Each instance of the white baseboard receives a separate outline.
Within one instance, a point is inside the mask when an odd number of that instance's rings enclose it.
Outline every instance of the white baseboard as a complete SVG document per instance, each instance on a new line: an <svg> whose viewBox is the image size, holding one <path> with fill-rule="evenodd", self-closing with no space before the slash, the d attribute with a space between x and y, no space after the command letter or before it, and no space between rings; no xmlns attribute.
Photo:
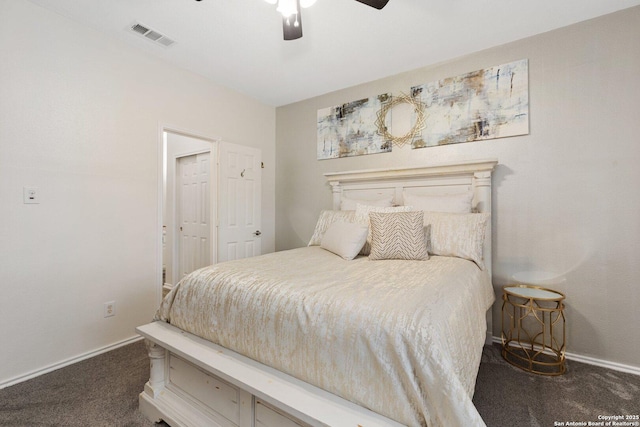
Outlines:
<svg viewBox="0 0 640 427"><path fill-rule="evenodd" d="M617 371L622 372L628 373L640 376L640 367L613 362L573 353L565 353L566 359L602 367Z"/></svg>
<svg viewBox="0 0 640 427"><path fill-rule="evenodd" d="M623 364L574 353L565 352L565 356L567 360L572 360L583 363L601 367L621 372L629 373L640 376L640 367ZM493 336L493 343L501 344L502 342L500 337Z"/></svg>
<svg viewBox="0 0 640 427"><path fill-rule="evenodd" d="M5 381L0 383L0 389L8 387L28 380L87 359L107 352L135 342L143 339L143 337L137 335L135 336L81 355L71 358L65 360L57 363ZM565 355L568 360L572 360L621 372L629 373L640 376L640 367L633 366L582 355L566 352ZM501 344L501 337L492 336L493 343Z"/></svg>
<svg viewBox="0 0 640 427"><path fill-rule="evenodd" d="M26 374L21 375L2 382L0 382L0 389L1 389L29 380L39 376L56 370L107 352L135 342L143 339L143 337L137 335L132 337L115 343L74 357L62 361L31 372Z"/></svg>

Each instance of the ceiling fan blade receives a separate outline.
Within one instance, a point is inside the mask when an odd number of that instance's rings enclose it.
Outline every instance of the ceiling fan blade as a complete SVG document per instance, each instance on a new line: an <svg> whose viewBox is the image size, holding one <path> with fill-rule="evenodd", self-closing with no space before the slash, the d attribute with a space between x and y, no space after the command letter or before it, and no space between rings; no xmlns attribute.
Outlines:
<svg viewBox="0 0 640 427"><path fill-rule="evenodd" d="M366 5L370 6L379 10L385 7L389 0L355 0Z"/></svg>
<svg viewBox="0 0 640 427"><path fill-rule="evenodd" d="M302 29L301 16L299 12L296 16L292 16L289 18L283 18L283 28L284 40L294 40L302 37Z"/></svg>
<svg viewBox="0 0 640 427"><path fill-rule="evenodd" d="M299 0L297 0L297 7L298 13L287 18L283 17L283 28L284 40L294 40L302 37L302 28L301 13L300 4Z"/></svg>

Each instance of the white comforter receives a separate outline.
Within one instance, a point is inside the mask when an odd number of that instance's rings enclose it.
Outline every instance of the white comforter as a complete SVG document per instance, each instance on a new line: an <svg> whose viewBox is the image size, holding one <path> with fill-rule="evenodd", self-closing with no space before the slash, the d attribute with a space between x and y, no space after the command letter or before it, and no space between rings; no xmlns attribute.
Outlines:
<svg viewBox="0 0 640 427"><path fill-rule="evenodd" d="M318 247L307 247L247 259L222 263L196 271L181 281L163 301L156 318L254 359L409 426L480 426L485 425L471 401L486 331L485 313L495 299L488 275L472 262L456 258L435 256L427 261L371 261L364 256L349 262Z"/></svg>

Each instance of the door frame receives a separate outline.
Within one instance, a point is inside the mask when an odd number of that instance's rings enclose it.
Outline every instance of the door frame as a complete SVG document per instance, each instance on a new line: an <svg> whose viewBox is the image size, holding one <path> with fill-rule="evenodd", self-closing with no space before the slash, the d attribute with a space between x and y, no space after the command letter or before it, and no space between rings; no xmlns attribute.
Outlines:
<svg viewBox="0 0 640 427"><path fill-rule="evenodd" d="M157 213L156 236L157 241L156 248L156 304L158 305L162 302L163 284L163 220L164 222L163 211L165 202L164 189L164 177L165 163L172 160L167 158L164 148L165 142L164 132L198 139L210 143L210 183L212 192L210 199L210 215L211 225L210 229L211 259L215 263L217 259L217 225L218 221L216 208L218 179L217 166L218 155L217 150L221 137L213 137L202 133L166 123L160 123L158 129L158 133L157 156L158 160L157 175L157 190L158 198Z"/></svg>

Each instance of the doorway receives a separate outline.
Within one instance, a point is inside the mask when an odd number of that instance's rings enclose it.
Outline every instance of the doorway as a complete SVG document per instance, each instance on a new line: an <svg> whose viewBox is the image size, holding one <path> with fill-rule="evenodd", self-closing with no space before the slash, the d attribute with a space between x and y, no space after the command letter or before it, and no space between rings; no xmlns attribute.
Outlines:
<svg viewBox="0 0 640 427"><path fill-rule="evenodd" d="M161 155L160 203L161 245L158 278L162 291L158 293L158 302L185 275L196 269L219 262L253 256L261 254L261 179L262 171L261 150L255 148L199 136L163 127L161 131L162 150Z"/></svg>
<svg viewBox="0 0 640 427"><path fill-rule="evenodd" d="M215 257L215 248L212 243L215 230L211 226L214 215L214 205L211 194L214 161L212 153L215 153L216 142L172 132L163 132L163 146L163 177L162 254L162 285L168 290L185 275L198 268L213 264Z"/></svg>

